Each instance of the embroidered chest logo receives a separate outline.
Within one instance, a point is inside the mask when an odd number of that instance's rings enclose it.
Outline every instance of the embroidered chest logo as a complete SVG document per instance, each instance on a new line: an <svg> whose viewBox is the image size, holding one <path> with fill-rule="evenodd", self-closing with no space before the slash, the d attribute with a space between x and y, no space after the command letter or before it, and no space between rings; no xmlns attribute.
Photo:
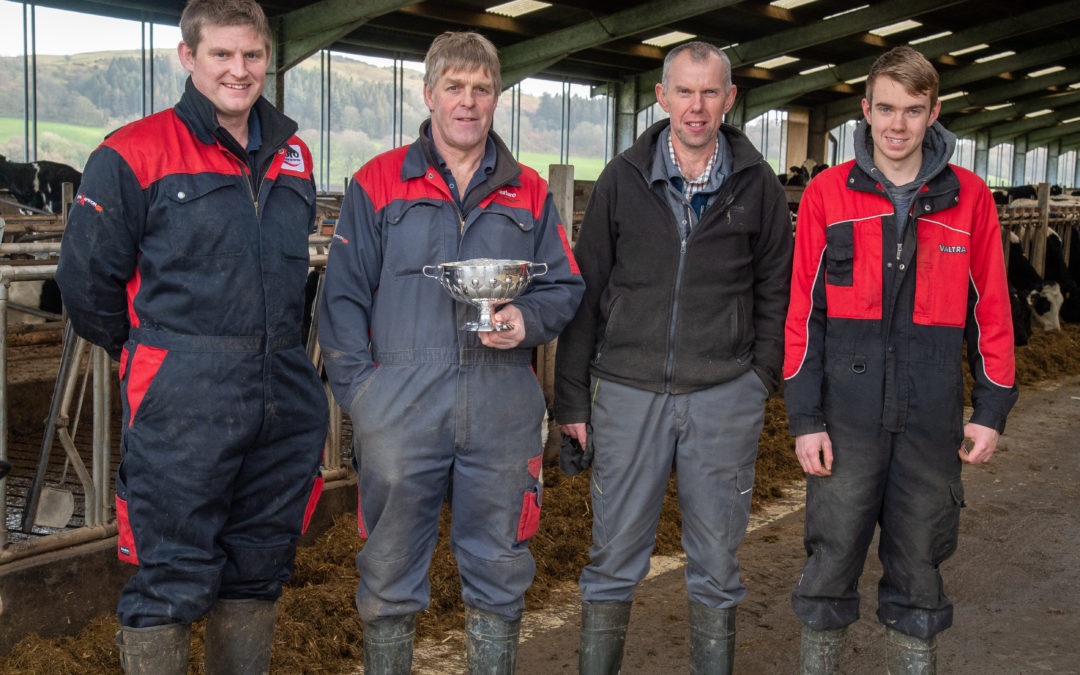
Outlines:
<svg viewBox="0 0 1080 675"><path fill-rule="evenodd" d="M967 251L966 247L961 245L949 246L950 245L939 244L939 248L940 252L945 253L966 253Z"/></svg>
<svg viewBox="0 0 1080 675"><path fill-rule="evenodd" d="M299 146L290 144L281 150L284 152L285 157L281 166L282 170L301 173L305 173L306 171L304 159Z"/></svg>
<svg viewBox="0 0 1080 675"><path fill-rule="evenodd" d="M496 194L504 199L505 201L514 202L518 201L518 196L516 192L512 192L506 189L499 189Z"/></svg>

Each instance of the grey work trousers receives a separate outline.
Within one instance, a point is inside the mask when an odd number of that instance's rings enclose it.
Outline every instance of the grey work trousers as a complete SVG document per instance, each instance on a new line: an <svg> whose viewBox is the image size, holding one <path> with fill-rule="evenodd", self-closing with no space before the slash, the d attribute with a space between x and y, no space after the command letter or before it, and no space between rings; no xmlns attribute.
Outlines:
<svg viewBox="0 0 1080 675"><path fill-rule="evenodd" d="M746 594L740 580L736 550L744 538L749 516L755 462L768 390L752 369L732 381L689 394L656 393L605 380L593 382L592 426L595 452L591 474L593 533L590 560L579 581L585 603L631 602L636 586L647 574L662 505L671 471L676 468L679 506L682 517L682 544L688 559L686 578L689 598L712 608L735 607Z"/></svg>

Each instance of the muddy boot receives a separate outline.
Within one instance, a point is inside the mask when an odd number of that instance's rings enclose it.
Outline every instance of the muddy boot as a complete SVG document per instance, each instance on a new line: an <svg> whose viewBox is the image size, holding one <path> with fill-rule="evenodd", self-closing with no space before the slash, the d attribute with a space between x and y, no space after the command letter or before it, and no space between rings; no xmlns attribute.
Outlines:
<svg viewBox="0 0 1080 675"><path fill-rule="evenodd" d="M411 671L415 625L415 614L390 617L363 623L363 649L364 671L365 675L408 675Z"/></svg>
<svg viewBox="0 0 1080 675"><path fill-rule="evenodd" d="M186 624L166 624L158 626L143 628L122 627L116 634L115 640L120 652L120 663L126 675L186 675L188 671L188 663L191 627Z"/></svg>
<svg viewBox="0 0 1080 675"><path fill-rule="evenodd" d="M715 609L694 601L689 601L690 642L690 673L705 675L730 675L733 671L735 651L735 608Z"/></svg>
<svg viewBox="0 0 1080 675"><path fill-rule="evenodd" d="M632 602L617 602L613 603L582 604L579 660L579 671L581 675L617 675L621 668L625 639L631 611Z"/></svg>
<svg viewBox="0 0 1080 675"><path fill-rule="evenodd" d="M890 627L886 627L886 663L888 675L936 675L936 636L926 639L922 639L907 635Z"/></svg>
<svg viewBox="0 0 1080 675"><path fill-rule="evenodd" d="M269 671L272 644L277 611L277 602L252 599L218 599L207 619L205 638L205 666L207 675L266 675Z"/></svg>
<svg viewBox="0 0 1080 675"><path fill-rule="evenodd" d="M804 625L802 629L800 660L800 675L834 675L838 673L843 651L847 631L847 627L830 630L816 630L809 628Z"/></svg>
<svg viewBox="0 0 1080 675"><path fill-rule="evenodd" d="M466 606L465 610L467 662L469 675L511 675L515 669L517 646L520 628L520 619L509 623L496 614Z"/></svg>

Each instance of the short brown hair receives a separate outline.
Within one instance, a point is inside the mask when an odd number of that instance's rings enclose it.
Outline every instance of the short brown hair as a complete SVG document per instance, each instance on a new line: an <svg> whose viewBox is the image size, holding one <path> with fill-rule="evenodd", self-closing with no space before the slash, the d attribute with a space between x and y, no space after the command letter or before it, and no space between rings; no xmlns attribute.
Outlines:
<svg viewBox="0 0 1080 675"><path fill-rule="evenodd" d="M915 49L904 44L891 49L878 58L871 67L866 82L866 99L872 103L872 95L874 83L879 76L886 76L902 85L909 95L929 94L931 109L938 102L939 78L937 71L925 56Z"/></svg>
<svg viewBox="0 0 1080 675"><path fill-rule="evenodd" d="M500 64L496 48L488 39L478 33L470 31L455 32L447 31L436 37L430 46L424 60L425 68L424 83L430 89L434 89L436 82L440 76L449 70L461 70L470 71L480 69L486 71L492 78L496 97L501 93L501 73Z"/></svg>
<svg viewBox="0 0 1080 675"><path fill-rule="evenodd" d="M732 86L731 64L728 55L721 49L709 43L702 41L692 41L678 45L668 52L663 63L661 84L666 93L668 89L670 66L676 57L686 51L694 62L705 62L714 55L720 58L724 71L724 93L729 92Z"/></svg>
<svg viewBox="0 0 1080 675"><path fill-rule="evenodd" d="M194 54L202 38L202 30L205 25L227 26L248 25L263 37L268 53L272 45L273 37L267 17L258 3L253 0L188 0L180 20L181 35L184 42Z"/></svg>

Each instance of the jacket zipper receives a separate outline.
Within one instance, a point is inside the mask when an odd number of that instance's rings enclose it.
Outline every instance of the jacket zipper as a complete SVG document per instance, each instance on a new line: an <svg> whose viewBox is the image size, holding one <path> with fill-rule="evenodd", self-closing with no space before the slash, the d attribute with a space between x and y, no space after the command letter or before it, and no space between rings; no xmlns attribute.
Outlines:
<svg viewBox="0 0 1080 675"><path fill-rule="evenodd" d="M673 293L672 311L669 326L668 338L669 346L667 361L665 368L665 390L669 390L673 374L675 357L675 338L678 312L679 298L685 263L688 235L685 239L681 237L680 254ZM687 215L688 221L691 225L691 234L693 231L693 224L691 208L687 205Z"/></svg>

